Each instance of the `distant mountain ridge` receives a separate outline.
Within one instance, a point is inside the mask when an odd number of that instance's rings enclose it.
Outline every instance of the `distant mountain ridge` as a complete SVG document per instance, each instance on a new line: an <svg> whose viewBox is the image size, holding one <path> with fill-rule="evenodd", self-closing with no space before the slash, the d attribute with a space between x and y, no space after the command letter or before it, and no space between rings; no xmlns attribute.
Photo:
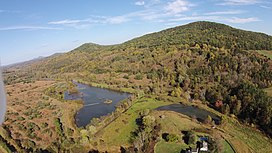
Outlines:
<svg viewBox="0 0 272 153"><path fill-rule="evenodd" d="M78 72L87 69L81 66L87 63L93 62L103 58L101 53L106 54L109 52L113 51L113 54L119 54L119 52L139 50L144 49L150 52L158 48L162 48L164 50L172 50L171 46L176 46L173 48L183 48L198 47L203 48L205 44L212 47L219 48L224 48L228 49L233 48L238 48L244 50L272 50L272 37L266 34L242 30L231 27L227 25L213 22L199 21L176 27L145 35L128 41L121 44L113 45L101 45L93 43L86 43L76 48L69 52L59 54L57 53L51 56L45 58L32 60L18 64L13 65L10 67L20 66L20 68L25 67L25 69L33 69L44 72L49 70L55 74L62 72L69 72L76 67ZM108 61L109 65L113 61Z"/></svg>
<svg viewBox="0 0 272 153"><path fill-rule="evenodd" d="M80 51L95 51L109 49L113 49L117 48L122 49L129 47L141 48L158 46L163 45L185 45L194 46L197 44L201 45L205 44L210 45L216 47L223 47L230 48L234 46L247 50L272 50L272 36L262 33L243 30L237 29L227 25L219 23L214 22L202 21L198 21L184 25L171 28L157 32L149 34L144 35L140 37L132 39L121 44L115 45L101 45L94 43L86 43L68 52L68 54L73 52ZM26 64L30 64L34 61L40 60L45 58L35 58L35 59L23 62L12 64L5 67L9 67L17 65ZM58 55L64 55L64 53L57 53L50 56L46 57L46 59L53 58Z"/></svg>
<svg viewBox="0 0 272 153"><path fill-rule="evenodd" d="M45 57L46 56L40 56L36 58L34 58L30 60L25 61L12 64L4 66L2 67L5 69L12 68L16 68L14 67L20 68L25 66L30 65L36 62L37 62L50 58L59 56L65 53L56 53L54 54L53 54L49 56Z"/></svg>
<svg viewBox="0 0 272 153"><path fill-rule="evenodd" d="M139 47L149 47L156 46L160 44L168 44L172 45L183 44L187 44L190 46L197 44L205 44L210 45L216 47L223 47L230 48L234 45L242 49L249 50L272 50L272 36L262 33L248 31L237 29L227 25L213 22L199 21L176 27L145 35L141 37L133 39L123 44L127 44L125 45L133 44Z"/></svg>
<svg viewBox="0 0 272 153"><path fill-rule="evenodd" d="M16 63L8 65L7 65L3 67L4 69L12 67L21 67L25 65L30 64L34 62L39 61L45 58L46 57L40 56L39 57L26 61Z"/></svg>

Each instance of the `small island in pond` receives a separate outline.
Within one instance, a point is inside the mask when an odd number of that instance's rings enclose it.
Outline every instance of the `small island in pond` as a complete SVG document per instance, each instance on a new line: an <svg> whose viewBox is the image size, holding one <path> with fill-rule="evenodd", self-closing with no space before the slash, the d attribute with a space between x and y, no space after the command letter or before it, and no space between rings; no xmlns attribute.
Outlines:
<svg viewBox="0 0 272 153"><path fill-rule="evenodd" d="M112 100L108 99L107 99L103 102L106 104L111 104L112 102Z"/></svg>

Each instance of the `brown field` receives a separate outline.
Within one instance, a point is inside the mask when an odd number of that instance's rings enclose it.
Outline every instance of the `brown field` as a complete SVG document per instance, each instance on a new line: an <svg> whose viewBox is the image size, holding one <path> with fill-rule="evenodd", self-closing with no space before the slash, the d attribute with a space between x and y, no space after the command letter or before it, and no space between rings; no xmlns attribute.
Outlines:
<svg viewBox="0 0 272 153"><path fill-rule="evenodd" d="M6 90L8 94L7 101L8 99L8 105L7 109L6 120L4 124L10 132L12 139L21 141L23 145L29 140L34 141L35 146L39 148L45 148L49 146L54 142L58 141L59 136L55 130L54 122L56 118L60 118L60 119L65 131L68 129L73 131L71 137L78 137L77 131L73 121L73 115L79 108L81 104L70 102L62 102L58 100L52 98L44 94L44 90L56 83L52 81L37 81L33 83L20 83L6 86Z"/></svg>

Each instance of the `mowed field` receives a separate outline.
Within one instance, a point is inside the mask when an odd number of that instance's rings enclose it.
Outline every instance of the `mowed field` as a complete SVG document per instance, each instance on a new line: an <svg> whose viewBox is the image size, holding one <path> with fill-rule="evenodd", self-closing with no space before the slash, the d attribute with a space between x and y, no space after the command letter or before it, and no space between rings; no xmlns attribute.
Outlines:
<svg viewBox="0 0 272 153"><path fill-rule="evenodd" d="M12 140L19 140L23 146L28 147L32 145L41 148L46 148L51 145L58 140L58 134L55 129L55 120L59 118L64 128L64 134L67 130L72 131L71 137L77 137L78 135L76 127L75 127L73 115L81 106L77 103L60 101L44 94L45 90L56 83L52 81L37 81L33 83L20 83L6 86L8 104L7 109L6 120L4 124L10 132Z"/></svg>
<svg viewBox="0 0 272 153"><path fill-rule="evenodd" d="M266 56L271 59L272 59L272 51L262 50L258 50L260 51L256 51L259 53Z"/></svg>
<svg viewBox="0 0 272 153"><path fill-rule="evenodd" d="M221 128L223 129L225 138L230 142L237 152L242 152L261 153L271 153L272 151L272 140L267 137L259 131L254 128L249 127L238 122L233 119L229 119L227 124L226 124Z"/></svg>
<svg viewBox="0 0 272 153"><path fill-rule="evenodd" d="M113 122L103 129L98 133L97 137L104 142L103 145L98 146L99 149L104 150L110 150L115 151L121 148L119 147L122 146L129 146L130 137L131 133L132 132L137 128L136 121L136 120L139 116L139 113L144 110L151 110L156 108L160 106L172 104L170 102L166 102L157 100L150 98L142 98L137 100L135 104L125 112Z"/></svg>

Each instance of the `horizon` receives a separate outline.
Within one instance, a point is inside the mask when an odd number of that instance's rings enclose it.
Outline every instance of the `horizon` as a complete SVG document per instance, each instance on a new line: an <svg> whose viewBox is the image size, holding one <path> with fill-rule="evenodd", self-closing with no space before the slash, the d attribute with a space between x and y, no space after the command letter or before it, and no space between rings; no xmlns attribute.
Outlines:
<svg viewBox="0 0 272 153"><path fill-rule="evenodd" d="M5 66L9 66L22 63L41 58L44 58L52 56L56 54L68 53L69 52L85 44L91 43L94 44L104 46L117 45L122 44L126 42L134 39L137 38L150 34L163 31L164 30L166 30L170 28L173 28L186 25L189 24L197 22L212 22L210 21L193 21L195 22L191 22L184 24L172 27L168 27L167 29L163 29L158 31L153 31L155 32L148 33L138 36L132 38L119 43L113 44L101 44L93 42L82 42L84 43L77 45L79 46L74 46L76 47L69 49L71 50L60 52L55 52L49 55L43 56L34 57L30 59L27 59L23 61L19 61L14 63L12 63L5 65L1 65L5 67ZM252 32L256 32L255 31L245 30L246 29L241 29L231 26L232 28L236 28L236 29L248 31ZM214 22L214 23L223 24L223 23L218 22ZM270 35L266 33L260 32L267 35L272 36L272 35ZM226 24L225 24L223 25L230 26Z"/></svg>
<svg viewBox="0 0 272 153"><path fill-rule="evenodd" d="M191 1L185 0L141 0L119 1L109 2L105 1L93 2L83 0L75 2L67 2L63 0L56 2L52 0L45 2L37 2L33 0L26 2L22 2L18 0L11 0L13 1L0 2L0 17L1 21L6 21L0 23L0 34L3 36L0 38L1 46L0 54L2 65L5 66L30 60L41 56L46 57L58 53L65 53L85 43L94 43L102 45L111 45L120 44L137 37L156 32L169 28L179 26L198 21L205 21L221 23L231 26L235 28L244 30L264 33L271 36L272 30L269 26L272 22L269 19L272 9L272 3L267 0L214 0L208 0L204 1L196 0Z"/></svg>

